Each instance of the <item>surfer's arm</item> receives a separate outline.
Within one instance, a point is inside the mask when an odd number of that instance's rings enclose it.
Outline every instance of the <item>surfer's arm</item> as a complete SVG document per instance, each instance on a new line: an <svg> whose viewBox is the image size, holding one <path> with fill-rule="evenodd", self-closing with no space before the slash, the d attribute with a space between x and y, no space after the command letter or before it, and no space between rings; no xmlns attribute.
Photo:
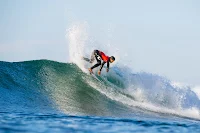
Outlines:
<svg viewBox="0 0 200 133"><path fill-rule="evenodd" d="M108 60L107 65L107 73L109 70L109 64L110 64Z"/></svg>

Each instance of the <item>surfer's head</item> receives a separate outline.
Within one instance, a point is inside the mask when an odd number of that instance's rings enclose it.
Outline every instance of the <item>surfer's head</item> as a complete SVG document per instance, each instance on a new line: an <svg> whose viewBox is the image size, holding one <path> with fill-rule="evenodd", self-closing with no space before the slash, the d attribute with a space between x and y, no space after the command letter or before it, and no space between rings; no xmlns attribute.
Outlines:
<svg viewBox="0 0 200 133"><path fill-rule="evenodd" d="M109 61L111 62L109 63L113 63L115 61L115 57L113 56L111 56Z"/></svg>

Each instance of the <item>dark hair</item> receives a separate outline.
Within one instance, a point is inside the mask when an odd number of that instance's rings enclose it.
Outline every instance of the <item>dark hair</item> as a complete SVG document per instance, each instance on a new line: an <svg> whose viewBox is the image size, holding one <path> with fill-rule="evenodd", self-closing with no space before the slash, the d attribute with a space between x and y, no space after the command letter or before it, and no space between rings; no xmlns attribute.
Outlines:
<svg viewBox="0 0 200 133"><path fill-rule="evenodd" d="M113 56L110 57L110 58L115 61L115 57Z"/></svg>

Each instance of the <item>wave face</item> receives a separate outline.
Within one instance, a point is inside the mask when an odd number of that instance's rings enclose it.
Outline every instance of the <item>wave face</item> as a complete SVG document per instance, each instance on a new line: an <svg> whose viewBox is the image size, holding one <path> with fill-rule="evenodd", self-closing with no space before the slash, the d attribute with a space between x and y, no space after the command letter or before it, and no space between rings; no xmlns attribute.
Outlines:
<svg viewBox="0 0 200 133"><path fill-rule="evenodd" d="M103 72L101 77L98 77L101 83L92 76L85 73L75 64L71 63L62 63L45 60L38 60L36 61L18 62L14 63L4 62L0 62L0 111L3 112L15 111L42 112L54 112L58 111L69 114L76 115L89 115L104 116L127 117L139 115L146 115L150 116L155 115L169 115L176 116L199 119L200 102L197 95L192 91L190 87L186 87L182 88L174 86L170 81L160 76L147 73L137 73L133 74L129 69L117 66L112 68L109 73Z"/></svg>
<svg viewBox="0 0 200 133"><path fill-rule="evenodd" d="M0 62L0 76L1 80L0 85L0 111L26 111L39 112L46 111L44 112L60 111L71 114L88 115L96 115L115 116L119 116L126 111L131 109L119 103L113 101L102 94L90 85L88 82L91 81L98 84L97 81L90 76L84 73L74 64L67 64L44 60L40 60L36 61L32 61L13 63L4 62Z"/></svg>

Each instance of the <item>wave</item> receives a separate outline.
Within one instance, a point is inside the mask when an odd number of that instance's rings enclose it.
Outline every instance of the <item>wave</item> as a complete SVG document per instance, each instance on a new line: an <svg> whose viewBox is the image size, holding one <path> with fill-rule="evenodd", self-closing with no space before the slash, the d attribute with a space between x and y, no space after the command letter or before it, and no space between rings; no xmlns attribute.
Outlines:
<svg viewBox="0 0 200 133"><path fill-rule="evenodd" d="M199 114L200 102L196 93L192 91L190 87L184 87L182 88L175 86L170 81L163 77L148 73L132 73L129 69L118 66L117 65L111 69L109 73L103 71L101 77L97 77L102 81L98 81L90 75L84 72L74 63L62 63L46 60L37 60L35 61L17 62L13 63L5 62L0 62L0 112L9 111L49 112L55 112L57 111L74 115L84 115L107 116L124 117L147 115L145 116L168 114L174 116L178 116L199 119Z"/></svg>
<svg viewBox="0 0 200 133"><path fill-rule="evenodd" d="M111 100L92 87L88 82L93 81L96 85L100 85L97 81L90 76L82 72L75 64L67 63L68 64L45 60L36 60L38 61L17 62L13 63L5 62L0 62L0 78L2 79L0 83L0 112L9 111L7 112L14 111L21 112L19 111L38 112L51 112L59 111L70 114L79 115L98 115L113 116L117 116L130 109L120 103L117 103Z"/></svg>
<svg viewBox="0 0 200 133"><path fill-rule="evenodd" d="M200 115L199 111L200 107L199 93L198 88L192 88L189 86L181 86L176 83L172 82L166 78L155 74L143 72L135 73L131 69L115 63L107 74L103 69L101 76L97 80L92 76L88 74L88 70L89 64L80 59L83 56L87 56L94 48L97 49L109 50L108 46L96 45L89 41L90 36L87 33L84 25L78 24L79 25L74 25L68 30L69 50L70 63L63 63L47 60L39 60L20 62L0 62L0 112L28 112L39 113L46 112L53 113L59 112L74 115L88 115L122 117L141 116L150 117L178 117L200 119ZM116 53L105 51L119 58ZM93 44L90 46L87 44Z"/></svg>

